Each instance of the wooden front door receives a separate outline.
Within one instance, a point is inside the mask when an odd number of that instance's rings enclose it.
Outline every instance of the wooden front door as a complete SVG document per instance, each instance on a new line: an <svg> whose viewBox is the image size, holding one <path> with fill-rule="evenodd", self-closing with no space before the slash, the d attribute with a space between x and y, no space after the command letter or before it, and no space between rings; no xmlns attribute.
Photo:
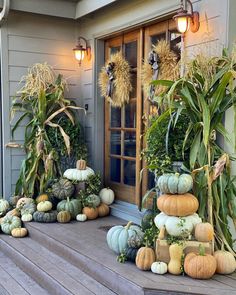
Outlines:
<svg viewBox="0 0 236 295"><path fill-rule="evenodd" d="M105 56L107 61L111 54L121 51L123 55L129 63L131 67L132 81L133 90L131 94L129 103L121 108L115 108L110 105L109 102L105 101L105 185L110 187L115 191L116 199L139 205L141 200L141 196L147 189L151 182L149 179L148 173L144 173L143 184L140 183L140 171L145 165L140 156L141 150L143 146L143 134L144 128L143 119L146 119L150 113L150 106L146 98L143 96L141 84L141 68L143 59L147 57L152 45L162 39L170 40L170 32L174 29L173 20L159 23L155 25L143 27L131 32L120 35L105 41Z"/></svg>

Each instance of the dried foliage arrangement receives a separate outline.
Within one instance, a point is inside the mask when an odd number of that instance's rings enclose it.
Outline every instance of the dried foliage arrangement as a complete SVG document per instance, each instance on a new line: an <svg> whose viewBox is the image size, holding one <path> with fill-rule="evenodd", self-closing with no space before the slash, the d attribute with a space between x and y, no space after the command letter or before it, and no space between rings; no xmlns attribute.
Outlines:
<svg viewBox="0 0 236 295"><path fill-rule="evenodd" d="M179 69L178 58L175 52L170 49L170 46L168 42L164 40L160 40L156 45L153 45L153 51L156 52L159 58L159 71L157 79L164 80L175 80L179 78L180 72L179 74ZM149 96L150 90L150 84L153 80L153 70L151 64L146 60L143 65L142 70L142 80L143 88L145 92L146 96ZM166 90L166 86L158 85L155 89L155 96L157 96L164 92Z"/></svg>
<svg viewBox="0 0 236 295"><path fill-rule="evenodd" d="M124 104L129 102L129 97L132 90L131 79L130 68L129 63L125 60L120 52L111 55L110 60L108 60L106 64L102 69L99 76L99 84L102 96L103 96L110 102L112 106L121 108ZM109 69L112 65L112 70L109 76ZM110 87L110 92L109 90Z"/></svg>
<svg viewBox="0 0 236 295"><path fill-rule="evenodd" d="M19 96L13 102L11 111L13 116L20 111L19 116L12 130L12 136L14 139L14 132L22 121L26 118L28 122L25 127L24 149L26 153L26 157L22 162L20 173L16 186L15 194L31 197L43 192L48 181L60 175L58 168L57 161L59 156L48 130L52 128L59 131L68 157L71 153L71 141L70 134L66 134L64 127L58 120L61 117L67 118L74 126L77 123L74 111L82 108L76 106L64 98L64 92L66 84L61 75L56 76L55 72L47 63L43 64L35 64L28 70L28 74L22 78L23 87L18 92ZM13 147L13 145L8 146Z"/></svg>

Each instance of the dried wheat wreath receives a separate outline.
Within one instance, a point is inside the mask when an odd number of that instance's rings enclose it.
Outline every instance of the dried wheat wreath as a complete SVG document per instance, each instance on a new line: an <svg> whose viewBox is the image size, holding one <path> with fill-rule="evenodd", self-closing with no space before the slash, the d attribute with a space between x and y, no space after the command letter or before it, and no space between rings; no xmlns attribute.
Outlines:
<svg viewBox="0 0 236 295"><path fill-rule="evenodd" d="M178 58L175 52L172 51L168 42L164 40L160 40L157 45L153 45L152 53L150 52L148 60L144 62L142 69L142 82L144 91L147 97L152 101L154 97L159 95L167 88L164 86L154 86L149 84L155 79L162 80L176 80L179 76L179 71Z"/></svg>
<svg viewBox="0 0 236 295"><path fill-rule="evenodd" d="M118 53L111 55L110 59L102 69L99 76L99 84L102 96L103 96L110 102L112 106L121 108L124 104L129 102L129 96L132 89L131 82L130 67L127 61L123 58L121 53L119 51Z"/></svg>

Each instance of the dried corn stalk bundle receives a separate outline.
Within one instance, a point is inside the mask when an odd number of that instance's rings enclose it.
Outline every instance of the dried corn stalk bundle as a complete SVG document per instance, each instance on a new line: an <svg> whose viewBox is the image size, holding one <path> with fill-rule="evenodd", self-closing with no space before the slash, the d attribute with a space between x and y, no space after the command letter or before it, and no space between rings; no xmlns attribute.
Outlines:
<svg viewBox="0 0 236 295"><path fill-rule="evenodd" d="M102 96L103 96L110 102L112 106L121 108L124 104L129 102L129 96L132 89L131 82L130 67L127 61L123 58L121 52L111 55L110 59L102 69L99 76L99 84Z"/></svg>

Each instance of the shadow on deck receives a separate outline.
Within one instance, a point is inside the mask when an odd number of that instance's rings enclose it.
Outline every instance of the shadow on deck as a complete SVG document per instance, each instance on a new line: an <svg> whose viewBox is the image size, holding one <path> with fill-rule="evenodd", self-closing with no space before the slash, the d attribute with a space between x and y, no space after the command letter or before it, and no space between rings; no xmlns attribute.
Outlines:
<svg viewBox="0 0 236 295"><path fill-rule="evenodd" d="M116 255L107 247L106 240L106 232L111 226L124 223L126 222L115 217L108 217L83 223L75 222L64 224L55 223L51 224L44 224L32 222L26 225L30 233L29 237L22 239L15 239L9 236L1 235L0 244L0 250L12 260L26 273L30 275L34 280L38 284L46 290L50 294L56 295L57 294L65 295L69 294L84 295L90 294L107 295L117 294L124 295L139 295L143 294L147 295L162 294L212 294L216 295L225 294L236 295L236 273L227 276L215 275L212 279L207 281L195 280L185 276L175 276L167 274L163 276L155 275L150 272L140 271L134 264L130 263L121 264L116 261Z"/></svg>

